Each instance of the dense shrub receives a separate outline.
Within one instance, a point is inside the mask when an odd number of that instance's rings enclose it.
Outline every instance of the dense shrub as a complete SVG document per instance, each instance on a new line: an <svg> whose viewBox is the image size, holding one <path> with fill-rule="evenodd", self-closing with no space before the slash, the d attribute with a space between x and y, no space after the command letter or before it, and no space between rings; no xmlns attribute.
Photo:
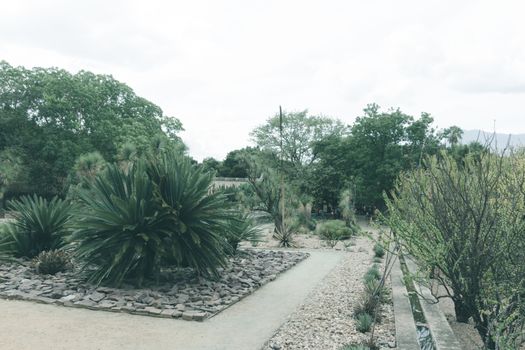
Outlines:
<svg viewBox="0 0 525 350"><path fill-rule="evenodd" d="M111 165L86 188L80 191L79 195L83 209L82 214L77 217L77 228L74 237L78 242L76 255L91 282L118 285L128 278L140 286L145 278L157 277L162 267L167 265L188 266L205 275L216 274L216 268L226 264L227 233L231 228L231 213L224 197L220 192L211 194L208 191L213 176L206 173L191 164L189 159L183 158L171 150L147 161L137 161L126 171L115 165Z"/></svg>
<svg viewBox="0 0 525 350"><path fill-rule="evenodd" d="M502 348L501 339L506 338L516 342L520 341L525 323L525 266L523 262L525 258L525 184L525 158L523 154L493 153L487 149L477 154L469 155L459 160L445 153L426 161L423 167L403 175L399 180L396 189L387 200L388 210L387 224L396 232L396 236L405 249L417 262L426 278L434 277L443 285L454 303L457 322L468 322L472 317L476 328L488 349Z"/></svg>
<svg viewBox="0 0 525 350"><path fill-rule="evenodd" d="M25 195L18 200L14 200L9 203L9 209L12 210L15 220L5 224L2 230L2 243L0 243L0 248L4 254L11 254L17 257L33 258L43 251L57 249L65 245L65 238L68 233L68 224L71 218L71 205L66 201L56 198L49 200L35 195L31 197Z"/></svg>
<svg viewBox="0 0 525 350"><path fill-rule="evenodd" d="M330 247L334 247L339 240L347 239L356 233L352 229L346 226L344 221L338 220L330 220L318 224L316 231L320 238L326 242Z"/></svg>
<svg viewBox="0 0 525 350"><path fill-rule="evenodd" d="M50 251L44 251L34 258L31 263L37 273L42 274L48 274L53 275L59 272L63 272L68 270L72 267L70 255L64 251L60 250L52 250Z"/></svg>

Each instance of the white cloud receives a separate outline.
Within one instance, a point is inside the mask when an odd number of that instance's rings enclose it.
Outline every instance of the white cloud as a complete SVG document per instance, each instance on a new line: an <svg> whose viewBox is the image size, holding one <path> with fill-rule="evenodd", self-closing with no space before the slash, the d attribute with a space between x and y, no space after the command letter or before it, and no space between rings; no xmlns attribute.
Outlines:
<svg viewBox="0 0 525 350"><path fill-rule="evenodd" d="M111 75L133 87L136 92L161 106L167 114L181 119L186 130L183 135L192 155L199 159L208 156L223 158L228 151L248 145L250 131L276 112L280 104L288 110L308 109L312 112L335 116L350 124L368 102L376 102L386 108L392 105L417 116L422 111L431 112L440 128L455 124L468 129L483 127L491 130L494 118L501 132L525 132L522 103L525 91L525 31L521 19L525 6L521 1L378 1L239 1L88 1L34 1L11 2L0 11L0 58L14 65L37 66L57 66L73 71L84 69Z"/></svg>

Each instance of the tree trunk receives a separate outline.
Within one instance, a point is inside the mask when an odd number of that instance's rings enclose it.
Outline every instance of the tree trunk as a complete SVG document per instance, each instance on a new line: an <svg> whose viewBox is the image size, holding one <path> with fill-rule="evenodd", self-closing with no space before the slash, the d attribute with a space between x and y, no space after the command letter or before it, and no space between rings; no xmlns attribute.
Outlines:
<svg viewBox="0 0 525 350"><path fill-rule="evenodd" d="M462 323L468 323L468 321L471 315L471 313L468 307L463 301L459 300L454 300L454 305L456 317L456 321Z"/></svg>

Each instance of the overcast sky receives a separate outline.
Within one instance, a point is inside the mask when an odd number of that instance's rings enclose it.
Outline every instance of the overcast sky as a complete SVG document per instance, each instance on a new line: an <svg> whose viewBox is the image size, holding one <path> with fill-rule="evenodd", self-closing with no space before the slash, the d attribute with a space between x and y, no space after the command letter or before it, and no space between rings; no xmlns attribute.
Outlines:
<svg viewBox="0 0 525 350"><path fill-rule="evenodd" d="M336 117L350 125L368 103L375 102L384 108L397 107L417 117L423 111L431 113L440 129L454 124L466 129L480 128L492 131L495 119L497 132L525 133L525 1L387 0L259 1L242 0L236 1L3 1L0 13L0 57L12 65L58 67L74 72L82 69L111 75L133 88L137 94L159 105L167 115L179 118L186 129L182 136L195 159L212 156L221 160L228 151L249 145L249 131L277 112L280 104L287 110L309 109L310 113Z"/></svg>

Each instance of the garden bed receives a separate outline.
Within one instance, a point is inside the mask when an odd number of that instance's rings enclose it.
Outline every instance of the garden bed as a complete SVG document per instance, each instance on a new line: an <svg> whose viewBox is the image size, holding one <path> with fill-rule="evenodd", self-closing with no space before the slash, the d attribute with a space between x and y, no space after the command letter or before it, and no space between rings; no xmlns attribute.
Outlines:
<svg viewBox="0 0 525 350"><path fill-rule="evenodd" d="M215 315L253 292L261 286L275 279L278 274L287 270L308 257L308 253L245 249L231 258L229 266L224 269L219 269L219 277L215 279L207 279L197 276L191 269L180 269L164 270L158 283L147 285L141 289L126 285L122 288L96 287L85 282L75 270L54 275L37 275L26 260L15 263L5 263L0 266L0 298L26 300L43 303L115 312L124 312L143 315L201 321Z"/></svg>
<svg viewBox="0 0 525 350"><path fill-rule="evenodd" d="M267 343L263 349L270 350L329 349L339 350L343 349L345 345L361 343L370 339L371 332L362 333L357 331L354 313L364 289L363 282L363 276L372 265L372 241L364 237L358 237L354 245L341 261L309 295L302 305L294 312ZM381 322L377 323L374 330L375 342L381 349L391 349L396 348L395 327L391 298L389 295L389 301L381 306L379 311ZM388 292L390 296L390 285L386 285ZM379 265L383 268L384 262Z"/></svg>

